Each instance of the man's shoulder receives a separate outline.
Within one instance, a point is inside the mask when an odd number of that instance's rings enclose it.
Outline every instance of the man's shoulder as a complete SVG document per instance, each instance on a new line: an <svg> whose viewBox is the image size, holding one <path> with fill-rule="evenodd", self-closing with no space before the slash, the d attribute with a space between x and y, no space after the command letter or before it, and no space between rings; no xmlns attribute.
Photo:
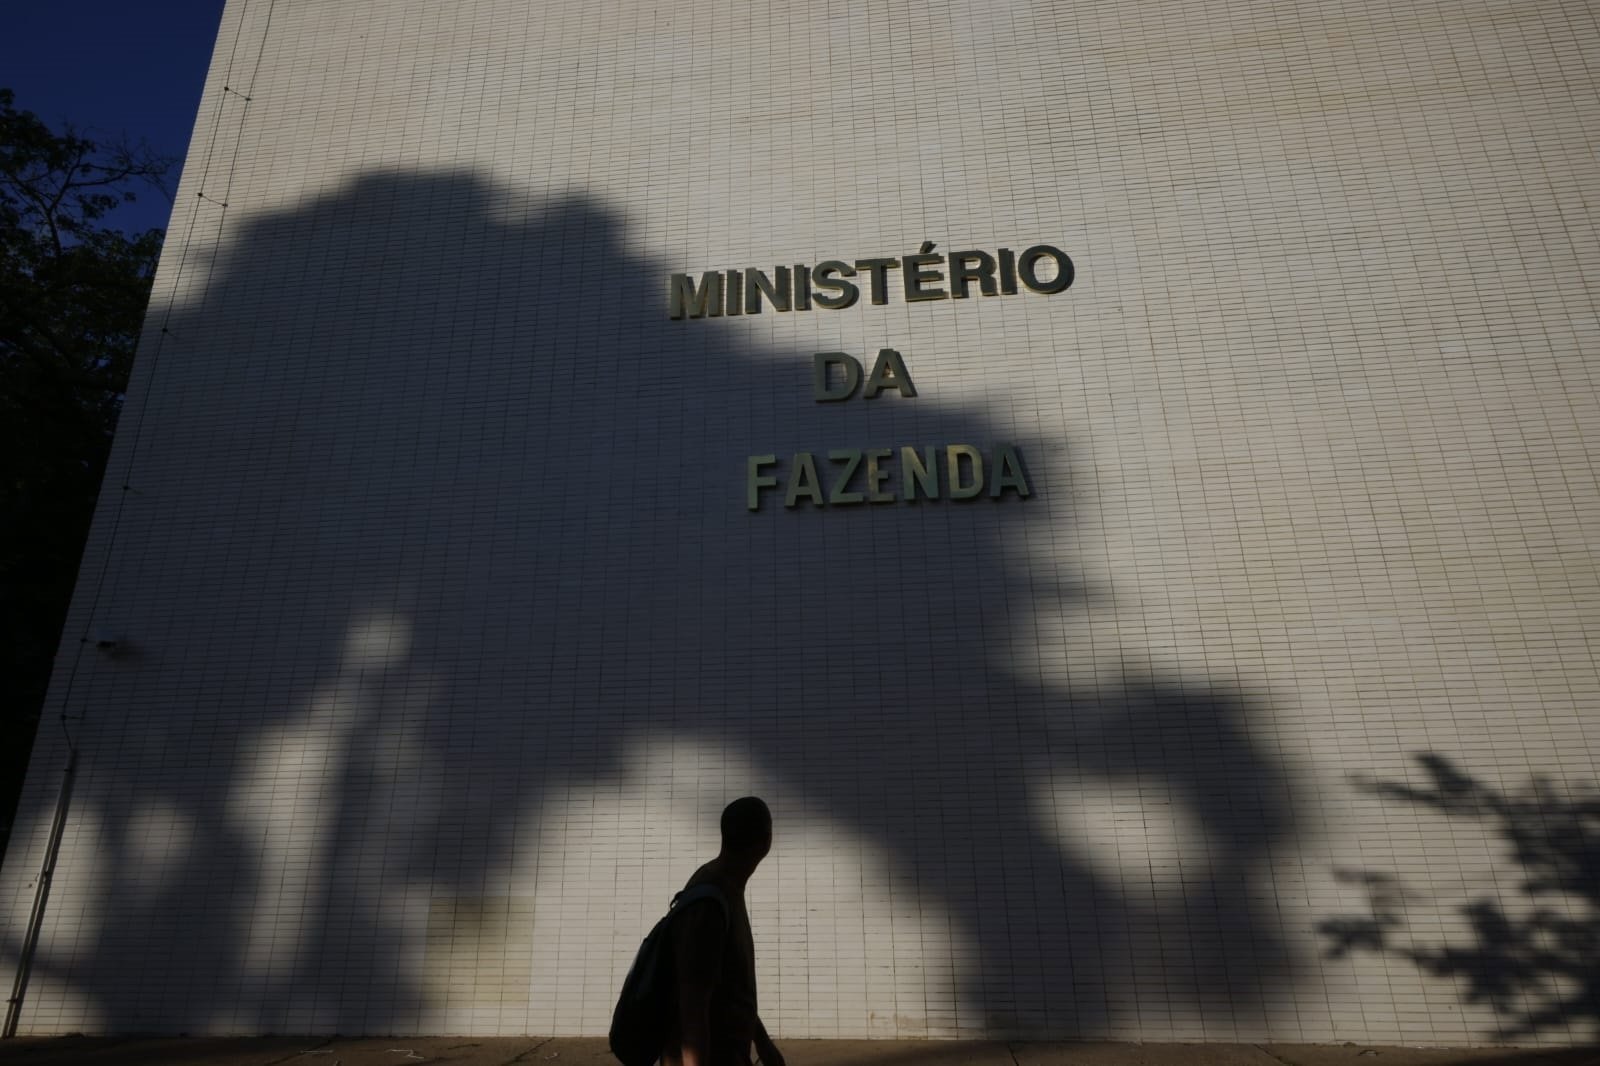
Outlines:
<svg viewBox="0 0 1600 1066"><path fill-rule="evenodd" d="M721 880L721 870L718 862L714 859L698 867L684 884L684 891L703 884L719 884Z"/></svg>
<svg viewBox="0 0 1600 1066"><path fill-rule="evenodd" d="M713 881L692 881L674 899L673 911L680 916L680 925L690 921L697 925L713 923L724 924L732 909L725 889Z"/></svg>
<svg viewBox="0 0 1600 1066"><path fill-rule="evenodd" d="M730 882L721 868L713 861L698 868L685 883L680 897L693 892L697 897L715 894L726 903L731 903L737 900L741 894L737 885Z"/></svg>

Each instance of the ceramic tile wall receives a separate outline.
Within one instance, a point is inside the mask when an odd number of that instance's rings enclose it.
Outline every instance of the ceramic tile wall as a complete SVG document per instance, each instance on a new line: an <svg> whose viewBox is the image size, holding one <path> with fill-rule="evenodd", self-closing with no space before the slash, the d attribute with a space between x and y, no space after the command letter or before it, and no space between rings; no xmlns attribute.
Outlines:
<svg viewBox="0 0 1600 1066"><path fill-rule="evenodd" d="M1597 907L1578 844L1596 781L1596 393L1595 10L1586 3L942 2L804 5L229 0L128 401L0 891L7 962L25 934L70 732L81 758L22 1031L601 1033L637 940L716 841L717 811L749 791L773 805L776 848L750 886L764 1014L778 1036L1034 1036L1144 1039L1571 1043L1597 1035L1575 992ZM876 305L671 321L671 274L913 255L926 240L942 252L1060 246L1077 268L1067 291ZM903 481L901 447L1016 448L1031 496L785 508L796 453L892 448L890 492ZM918 394L814 403L812 354L901 352ZM1474 999L1471 975L1545 945L1540 982ZM781 484L747 510L747 457L769 453ZM124 635L116 656L79 643L99 626Z"/></svg>

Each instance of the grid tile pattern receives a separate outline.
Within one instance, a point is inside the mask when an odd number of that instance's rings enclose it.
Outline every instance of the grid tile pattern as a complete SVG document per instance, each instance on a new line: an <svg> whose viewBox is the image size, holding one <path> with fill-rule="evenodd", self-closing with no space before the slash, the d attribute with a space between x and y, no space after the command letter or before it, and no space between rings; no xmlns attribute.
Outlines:
<svg viewBox="0 0 1600 1066"><path fill-rule="evenodd" d="M776 850L751 885L764 1014L779 1037L1004 1035L1189 1040L1568 1043L1595 1039L1600 1019L1550 1006L1533 984L1497 1003L1467 997L1469 973L1429 972L1430 951L1480 948L1484 907L1519 930L1545 911L1594 928L1594 886L1531 893L1507 827L1558 833L1597 782L1596 379L1597 16L1580 0L1304 3L1263 0L817 4L229 0L47 718L64 709L82 758L22 1031L601 1033L637 940L715 840L722 803L759 792L777 812ZM1060 245L1078 267L1067 292L670 322L664 307L669 273L911 254L926 239L945 251ZM956 443L1020 448L1034 497L857 508L744 509L746 455ZM0 881L0 944L22 940L66 751L63 731L44 729ZM818 406L810 397L811 353L902 351L920 395ZM96 624L127 635L123 655L78 650Z"/></svg>

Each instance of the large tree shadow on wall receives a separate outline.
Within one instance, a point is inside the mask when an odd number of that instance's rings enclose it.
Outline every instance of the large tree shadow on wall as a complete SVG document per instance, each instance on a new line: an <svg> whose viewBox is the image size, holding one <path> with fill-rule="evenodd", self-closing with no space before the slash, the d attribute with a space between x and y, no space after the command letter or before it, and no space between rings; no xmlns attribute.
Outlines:
<svg viewBox="0 0 1600 1066"><path fill-rule="evenodd" d="M993 444L1008 435L936 397L817 406L809 400L810 351L765 351L731 322L667 320L664 265L639 257L616 214L582 198L546 202L450 173L369 176L300 210L249 221L202 296L175 317L160 359L118 554L163 577L160 603L126 616L144 651L126 670L157 697L116 714L92 707L85 744L100 755L76 802L97 810L110 874L91 948L70 968L43 955L39 970L88 994L111 1030L408 1031L434 1002L410 935L419 907L506 892L491 883L535 831L545 798L622 777L628 752L683 737L736 750L880 850L897 881L946 908L970 952L955 963L961 996L994 1034L1090 1037L1141 1012L1216 1035L1265 1033L1268 997L1284 994L1295 968L1273 904L1269 862L1292 828L1289 775L1253 735L1250 695L1144 671L1113 685L1013 669L1011 651L1031 639L1034 608L1079 609L1089 593L1041 547L1066 541L1035 499L747 512L743 458L852 444ZM1151 858L1142 880L1103 869L1065 840L1062 783L1117 789L1123 808L1178 815L1190 856ZM137 821L152 802L181 811L193 841L155 877L139 861ZM1058 442L1021 441L1040 497L1069 490ZM876 337L871 308L857 308L859 335ZM936 1025L957 1021L951 1003L930 1010Z"/></svg>
<svg viewBox="0 0 1600 1066"><path fill-rule="evenodd" d="M1512 1040L1565 1029L1578 1039L1600 1043L1600 793L1589 787L1568 795L1541 777L1515 791L1498 789L1463 772L1444 756L1428 753L1415 757L1429 779L1422 788L1390 782L1363 781L1363 788L1376 795L1430 808L1454 819L1484 823L1497 833L1524 876L1519 886L1523 898L1512 905L1490 893L1458 905L1471 933L1466 943L1428 944L1407 921L1408 902L1419 893L1390 873L1340 870L1342 880L1363 885L1370 913L1329 919L1318 926L1332 958L1359 950L1406 958L1428 973L1458 981L1468 1002L1490 1004L1502 1021L1493 1038Z"/></svg>

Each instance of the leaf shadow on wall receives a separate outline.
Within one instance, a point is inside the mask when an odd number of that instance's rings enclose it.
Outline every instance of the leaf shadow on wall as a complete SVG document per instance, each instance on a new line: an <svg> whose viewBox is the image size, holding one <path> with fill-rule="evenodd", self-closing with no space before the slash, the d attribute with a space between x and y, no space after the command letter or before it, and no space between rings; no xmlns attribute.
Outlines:
<svg viewBox="0 0 1600 1066"><path fill-rule="evenodd" d="M1340 880L1363 886L1368 898L1368 914L1331 918L1318 925L1330 957L1339 958L1354 952L1373 952L1407 959L1429 974L1458 981L1467 1002L1490 1004L1502 1022L1493 1039L1512 1040L1568 1029L1575 1039L1600 1042L1600 794L1592 786L1569 795L1537 776L1519 790L1498 789L1467 774L1441 754L1423 753L1415 757L1427 779L1423 787L1371 780L1358 782L1370 794L1431 808L1455 820L1483 823L1497 834L1524 876L1518 887L1524 899L1508 902L1491 893L1459 904L1471 936L1466 943L1427 944L1409 927L1408 908L1427 891L1409 887L1392 873L1339 870Z"/></svg>
<svg viewBox="0 0 1600 1066"><path fill-rule="evenodd" d="M1269 865L1293 827L1292 782L1256 721L1264 697L1149 668L1114 683L1013 669L1010 651L1033 640L1034 611L1086 611L1092 592L1044 548L1070 540L1035 499L831 509L744 509L744 456L861 444L995 444L998 434L979 414L940 403L928 379L917 401L812 405L809 351L768 351L730 321L669 322L664 309L667 265L640 258L615 212L580 197L544 201L461 173L372 174L301 208L244 222L203 293L175 316L157 367L116 555L113 599L144 650L112 686L145 695L89 707L79 808L98 804L108 875L88 949L41 953L38 972L86 994L110 1031L410 1032L443 1007L412 929L439 898L495 899L497 879L534 847L544 804L625 778L624 756L686 738L744 752L760 771L869 843L891 869L895 896L944 908L963 952L946 964L959 996L915 1005L935 1027L1027 1036L1092 1036L1135 1017L1179 1035L1265 1033L1270 1000L1290 997L1297 965L1277 916ZM1104 869L1068 842L1041 799L1066 782L1116 790L1122 810L1181 817L1189 858L1140 856L1142 879ZM152 874L129 820L153 800L186 812L190 845ZM1070 491L1061 442L1018 440L1039 495ZM514 983L474 1024L524 1025L527 990ZM872 345L884 327L862 306L850 328ZM503 970L546 979L508 944ZM866 987L827 1007L865 1011Z"/></svg>

